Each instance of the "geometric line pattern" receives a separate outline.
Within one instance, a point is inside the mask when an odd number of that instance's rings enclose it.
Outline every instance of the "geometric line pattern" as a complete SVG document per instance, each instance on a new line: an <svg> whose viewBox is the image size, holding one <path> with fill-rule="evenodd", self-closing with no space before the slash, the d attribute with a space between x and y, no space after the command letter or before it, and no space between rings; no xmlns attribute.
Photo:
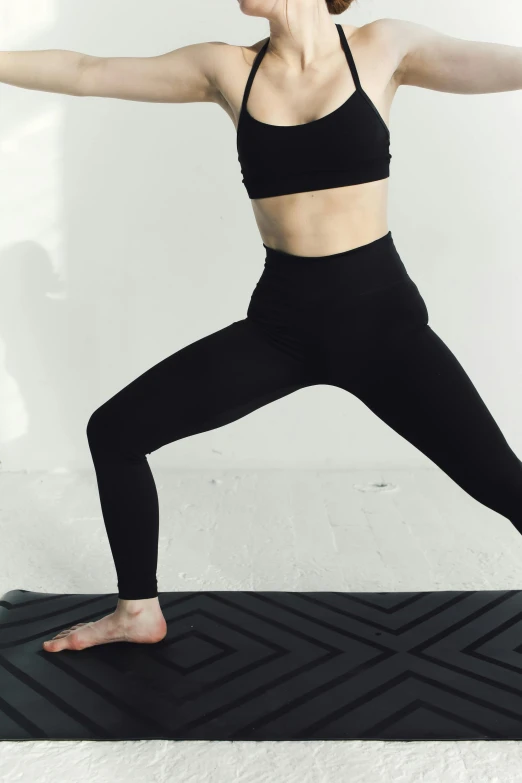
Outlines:
<svg viewBox="0 0 522 783"><path fill-rule="evenodd" d="M371 593L252 591L165 592L158 595L168 626L167 636L158 644L111 643L76 652L46 653L41 642L68 626L97 619L114 610L118 594L58 594L11 590L0 599L0 740L70 739L109 740L148 739L265 740L368 739L373 740L522 739L522 590Z"/></svg>

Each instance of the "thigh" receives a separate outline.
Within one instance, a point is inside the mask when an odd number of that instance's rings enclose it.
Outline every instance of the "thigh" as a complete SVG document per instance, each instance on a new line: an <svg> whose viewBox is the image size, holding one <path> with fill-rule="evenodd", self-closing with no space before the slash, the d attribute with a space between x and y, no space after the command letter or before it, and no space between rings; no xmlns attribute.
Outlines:
<svg viewBox="0 0 522 783"><path fill-rule="evenodd" d="M336 384L352 392L383 421L427 456L469 494L485 505L509 517L514 513L514 497L518 498L517 503L522 502L522 464L511 448L489 409L458 359L438 335L427 324L405 335L390 354L373 356L366 375L355 383L343 382L343 368L338 368Z"/></svg>
<svg viewBox="0 0 522 783"><path fill-rule="evenodd" d="M97 433L104 432L122 440L136 452L143 454L149 453L172 441L228 424L269 403L310 384L301 362L280 351L268 342L261 332L247 318L233 323L182 348L149 369L104 403L92 416L98 420Z"/></svg>

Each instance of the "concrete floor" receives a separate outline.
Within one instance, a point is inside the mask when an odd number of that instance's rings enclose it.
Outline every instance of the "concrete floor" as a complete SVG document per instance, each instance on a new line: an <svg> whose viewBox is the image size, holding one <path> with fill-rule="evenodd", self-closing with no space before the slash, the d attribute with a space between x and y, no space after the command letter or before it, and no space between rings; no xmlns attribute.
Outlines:
<svg viewBox="0 0 522 783"><path fill-rule="evenodd" d="M171 470L159 469L151 462L160 497L161 519L158 577L160 591L193 590L386 591L522 589L522 539L508 520L475 502L437 468L406 470ZM58 779L80 783L154 781L229 783L234 780L316 783L344 780L354 783L520 783L522 779L522 743L477 741L397 742L362 741L268 742L155 741L115 742L1 742L0 780L4 783ZM101 515L94 471L82 473L0 473L0 595L17 588L47 592L115 592L114 570Z"/></svg>

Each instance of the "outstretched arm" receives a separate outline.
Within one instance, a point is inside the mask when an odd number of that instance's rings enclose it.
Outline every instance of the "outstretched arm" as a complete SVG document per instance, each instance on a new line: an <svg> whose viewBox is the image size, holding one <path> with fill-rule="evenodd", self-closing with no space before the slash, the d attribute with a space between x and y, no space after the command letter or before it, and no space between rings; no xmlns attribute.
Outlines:
<svg viewBox="0 0 522 783"><path fill-rule="evenodd" d="M98 57L65 50L16 51L0 52L0 82L24 88L80 96L93 96L152 102L199 102L214 101L218 95L217 80L219 42L205 42L184 46L168 53L152 57Z"/></svg>
<svg viewBox="0 0 522 783"><path fill-rule="evenodd" d="M394 49L397 65L396 77L399 84L416 86L449 93L476 94L518 90L522 88L522 47L504 44L475 41L453 37L423 25L402 20L388 18L377 20Z"/></svg>

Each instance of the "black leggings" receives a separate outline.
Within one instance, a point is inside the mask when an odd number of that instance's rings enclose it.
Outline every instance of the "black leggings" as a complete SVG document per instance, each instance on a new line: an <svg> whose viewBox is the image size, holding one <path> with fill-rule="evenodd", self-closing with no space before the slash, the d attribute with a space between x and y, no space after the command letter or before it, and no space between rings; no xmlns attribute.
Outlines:
<svg viewBox="0 0 522 783"><path fill-rule="evenodd" d="M389 426L415 446L478 502L506 517L522 533L522 466L458 359L430 327L425 302L403 264L390 233L368 244L326 257L300 257L266 247L265 267L250 299L246 317L192 343L153 366L98 408L89 419L87 434L96 473L102 511L117 574L119 599L142 599L157 596L157 571L159 511L156 487L146 455L173 441L226 425L271 402L309 385L328 384L350 391Z"/></svg>

